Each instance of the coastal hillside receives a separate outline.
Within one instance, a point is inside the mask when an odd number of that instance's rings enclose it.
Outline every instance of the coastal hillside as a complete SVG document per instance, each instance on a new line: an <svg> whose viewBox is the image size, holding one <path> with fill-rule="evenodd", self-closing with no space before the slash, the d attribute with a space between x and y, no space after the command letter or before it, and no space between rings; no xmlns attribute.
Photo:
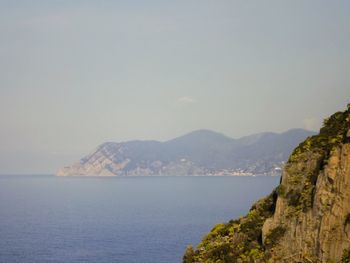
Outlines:
<svg viewBox="0 0 350 263"><path fill-rule="evenodd" d="M283 133L261 133L237 139L233 139L219 133L208 130L198 130L165 142L151 141L132 141L119 143L113 142L108 142L101 145L94 151L79 161L58 171L57 175L62 176L85 175L121 176L138 175L146 176L151 175L238 175L261 174L275 174L280 172L280 168L296 145L306 138L315 133L301 129L293 129Z"/></svg>
<svg viewBox="0 0 350 263"><path fill-rule="evenodd" d="M280 185L268 196L254 204L247 215L224 224L218 224L207 234L196 248L188 247L184 256L184 263L201 262L254 262L258 263L277 262L308 262L341 263L350 262L350 103L346 111L336 113L326 119L318 135L309 137L292 152L284 168Z"/></svg>

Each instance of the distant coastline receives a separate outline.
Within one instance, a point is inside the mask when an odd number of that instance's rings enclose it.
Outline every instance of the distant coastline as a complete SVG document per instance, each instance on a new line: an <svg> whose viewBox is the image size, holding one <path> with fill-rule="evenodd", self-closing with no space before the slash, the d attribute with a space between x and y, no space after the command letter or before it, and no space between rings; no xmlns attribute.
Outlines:
<svg viewBox="0 0 350 263"><path fill-rule="evenodd" d="M47 176L68 177L92 177L117 178L138 177L276 177L281 176L281 173L274 172L276 173L262 173L258 174L246 173L226 174L200 174L180 175L175 175L177 174L169 175L95 175L91 174L79 175L59 176L61 175L47 175ZM23 175L21 176L25 176L27 175ZM35 176L37 175L33 175L31 176ZM42 175L43 177L46 175ZM17 175L20 176L22 175Z"/></svg>
<svg viewBox="0 0 350 263"><path fill-rule="evenodd" d="M57 176L142 176L194 176L198 175L209 176L253 176L262 175L269 176L279 175L293 148L306 138L314 134L313 132L301 129L292 129L280 134L268 132L246 136L239 139L234 139L210 130L198 130L165 142L153 141L132 141L119 143L115 142L106 142L97 147L92 153L87 155L77 162L62 168L58 171Z"/></svg>

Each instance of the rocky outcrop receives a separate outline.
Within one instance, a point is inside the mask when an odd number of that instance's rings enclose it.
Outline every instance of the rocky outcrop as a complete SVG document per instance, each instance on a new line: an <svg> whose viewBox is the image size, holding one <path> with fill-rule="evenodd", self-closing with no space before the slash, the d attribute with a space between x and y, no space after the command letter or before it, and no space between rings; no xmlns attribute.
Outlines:
<svg viewBox="0 0 350 263"><path fill-rule="evenodd" d="M326 120L318 135L310 137L298 146L293 152L284 168L280 184L269 197L262 200L254 205L247 216L215 227L199 245L194 251L189 246L183 262L322 262L327 263L334 262L350 262L350 104L346 111L336 113Z"/></svg>
<svg viewBox="0 0 350 263"><path fill-rule="evenodd" d="M291 263L295 259L299 259L308 258L312 261L330 262L332 260L337 263L341 258L345 250L350 248L350 226L348 221L350 213L350 143L334 148L331 152L326 166L320 170L320 163L321 157L317 155L310 157L303 166L298 163L289 165L285 170L280 188L284 187L284 193L281 193L276 203L276 209L273 217L266 220L263 226L262 231L263 242L270 232L278 226L283 226L286 230L276 246L270 251L272 256L270 261L284 260ZM313 186L312 182L298 177L301 173L300 169L304 169L305 172L318 178ZM303 184L304 190L299 186Z"/></svg>

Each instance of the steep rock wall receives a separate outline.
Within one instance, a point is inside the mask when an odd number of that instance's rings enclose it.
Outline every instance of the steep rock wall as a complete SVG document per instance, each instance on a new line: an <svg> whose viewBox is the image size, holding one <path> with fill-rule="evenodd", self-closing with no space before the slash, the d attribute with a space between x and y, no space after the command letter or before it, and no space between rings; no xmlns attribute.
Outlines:
<svg viewBox="0 0 350 263"><path fill-rule="evenodd" d="M237 263L250 262L258 263L273 262L343 263L350 262L350 103L344 112L337 112L325 120L319 134L308 138L293 151L283 171L280 185L273 191L271 195L257 202L245 217L222 224L216 225L195 249L189 246L184 256L184 262L206 262L210 263L229 262Z"/></svg>
<svg viewBox="0 0 350 263"><path fill-rule="evenodd" d="M278 243L270 252L271 253L270 262L277 262L282 260L285 262L295 262L298 260L308 259L315 262L319 261L324 262L339 262L346 249L350 248L350 144L346 143L334 148L331 152L327 164L324 169L320 169L320 156L315 155L309 157L305 163L298 163L289 165L284 171L281 184L279 188L284 190L277 199L275 212L273 217L267 219L264 224L262 229L263 237L263 242L271 231L278 226L282 226L286 229L285 233ZM301 171L312 174L317 178L313 185L309 185L311 196L311 200L306 200L305 204L299 201L289 193L294 192L302 185L309 184L305 178L300 178ZM305 197L299 196L300 199ZM306 206L310 203L310 207Z"/></svg>

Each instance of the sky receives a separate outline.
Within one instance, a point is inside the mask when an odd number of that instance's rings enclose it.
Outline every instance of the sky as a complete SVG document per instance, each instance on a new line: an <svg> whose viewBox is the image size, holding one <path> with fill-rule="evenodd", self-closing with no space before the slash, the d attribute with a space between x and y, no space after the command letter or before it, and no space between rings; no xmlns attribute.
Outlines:
<svg viewBox="0 0 350 263"><path fill-rule="evenodd" d="M33 173L55 173L59 167L72 163L105 141L124 141L136 139L164 141L197 129L212 129L234 138L265 131L280 132L293 128L319 129L323 119L338 110L343 110L350 101L350 1L302 0L248 1L222 0L132 1L7 1L0 1L0 174Z"/></svg>

